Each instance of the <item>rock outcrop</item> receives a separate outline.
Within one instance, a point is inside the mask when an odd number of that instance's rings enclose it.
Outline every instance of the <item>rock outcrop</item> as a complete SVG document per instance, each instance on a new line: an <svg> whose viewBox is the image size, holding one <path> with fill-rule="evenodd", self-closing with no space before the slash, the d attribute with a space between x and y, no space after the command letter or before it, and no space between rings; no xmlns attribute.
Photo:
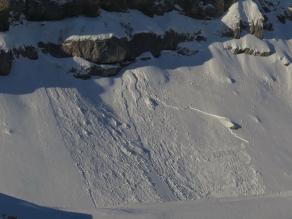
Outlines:
<svg viewBox="0 0 292 219"><path fill-rule="evenodd" d="M243 54L258 56L269 56L273 54L273 52L266 41L259 39L253 35L249 34L248 34L240 39L235 39L228 41L224 43L224 47L225 49L230 51L234 54L238 55L239 54Z"/></svg>
<svg viewBox="0 0 292 219"><path fill-rule="evenodd" d="M10 73L12 66L13 57L11 52L10 51L0 50L0 76L8 75Z"/></svg>
<svg viewBox="0 0 292 219"><path fill-rule="evenodd" d="M28 58L29 59L34 60L38 59L38 53L35 47L31 46L22 46L24 47L14 48L13 50L13 54L15 58L20 58L20 57L24 58Z"/></svg>
<svg viewBox="0 0 292 219"><path fill-rule="evenodd" d="M89 36L72 36L64 42L62 47L64 52L72 57L76 56L81 57L89 61L99 64L108 64L119 63L124 61L130 58L130 52L128 44L126 38L122 38L120 39L114 36L103 34L105 35Z"/></svg>
<svg viewBox="0 0 292 219"><path fill-rule="evenodd" d="M3 31L7 31L9 28L9 12L10 4L9 0L0 0L0 32Z"/></svg>
<svg viewBox="0 0 292 219"><path fill-rule="evenodd" d="M237 39L240 38L242 32L245 31L254 35L258 37L258 38L262 38L263 34L265 19L258 6L254 1L250 0L245 0L247 1L240 1L235 3L231 6L226 14L222 19L222 22L224 26L223 29L223 35L232 36Z"/></svg>
<svg viewBox="0 0 292 219"><path fill-rule="evenodd" d="M186 42L194 40L201 40L202 36L198 35L201 33L189 34L182 34L172 31L168 31L163 35L159 35L151 32L147 33L144 32L135 34L129 39L125 37L119 38L111 34L94 35L76 36L72 36L65 40L63 44L59 45L51 43L46 43L40 42L38 45L42 52L47 53L55 57L59 58L74 57L74 60L78 60L78 63L82 63L82 70L75 69L71 70L75 77L76 77L85 79L93 75L104 76L111 76L116 74L124 67L135 60L139 56L146 52L150 52L155 57L160 56L162 50L176 50L181 42Z"/></svg>
<svg viewBox="0 0 292 219"><path fill-rule="evenodd" d="M56 0L0 0L0 31L6 31L9 25L8 20L10 10L14 21L19 19L21 14L25 15L26 19L35 21L50 20L59 20L68 17L81 15L90 16L98 16L100 8L111 11L118 11L123 12L129 9L134 9L139 10L145 14L150 16L157 15L161 15L172 10L178 10L178 6L180 8L182 13L188 16L201 19L208 19L212 17L220 16L227 10L231 3L236 0L118 0L120 1L112 0L64 0L60 1Z"/></svg>
<svg viewBox="0 0 292 219"><path fill-rule="evenodd" d="M138 33L133 35L131 39L123 38L118 38L112 35L83 36L73 36L69 38L63 43L62 48L65 54L73 57L75 56L80 57L97 64L114 64L126 62L134 60L137 57L146 52L151 52L153 56L159 56L162 50L175 50L178 44L182 42L193 40L194 36L184 34L180 34L173 31L168 31L162 36L151 32L147 33Z"/></svg>
<svg viewBox="0 0 292 219"><path fill-rule="evenodd" d="M8 29L9 25L9 15L16 19L24 15L27 19L36 21L49 20L57 20L77 15L98 16L100 8L112 11L125 11L129 9L136 9L141 11L145 14L151 16L164 13L171 10L177 10L181 13L195 18L206 19L222 15L228 8L228 12L223 16L222 21L224 28L223 35L227 35L235 38L240 38L243 32L247 32L259 38L262 37L265 26L265 18L262 13L263 9L258 7L258 4L262 5L261 1L245 0L240 1L234 0L203 0L205 1L194 0L106 0L0 0L0 31L4 31ZM134 33L132 27L125 24L125 27L121 25L125 30L127 36L120 37L110 34L71 36L64 41L63 31L59 40L46 41L38 43L38 48L33 46L24 45L16 48L12 47L10 52L1 51L0 63L1 65L0 75L7 75L10 71L13 57L18 58L24 57L31 59L38 59L38 49L57 58L79 57L93 64L84 71L74 74L82 77L88 77L88 75L111 75L115 74L125 65L132 62L138 57L146 52L150 52L154 57L159 57L162 50L177 50L178 53L184 55L192 55L198 51L185 48L178 48L178 45L183 42L207 40L198 34L182 34L171 30L166 32L162 35L151 31L141 32ZM270 51L254 49L248 46L227 46L226 48L236 54L244 53L252 55L268 56L272 53ZM292 8L290 6L285 12L285 19L292 17ZM37 41L31 44L36 45Z"/></svg>

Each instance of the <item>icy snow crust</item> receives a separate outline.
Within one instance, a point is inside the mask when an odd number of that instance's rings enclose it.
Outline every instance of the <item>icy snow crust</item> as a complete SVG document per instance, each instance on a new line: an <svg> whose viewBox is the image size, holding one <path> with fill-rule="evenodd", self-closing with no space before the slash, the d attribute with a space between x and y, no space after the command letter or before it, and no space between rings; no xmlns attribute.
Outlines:
<svg viewBox="0 0 292 219"><path fill-rule="evenodd" d="M36 45L38 41L59 42L71 37L102 37L112 34L119 37L128 36L120 22L130 22L134 32L151 31L162 33L166 30L176 28L178 32L192 33L201 30L208 42L193 42L184 45L199 51L188 57L167 50L159 57L145 61L139 60L129 66L115 78L96 78L84 81L73 78L68 72L75 65L89 66L88 62L79 58L58 59L40 53L39 60L18 59L14 61L11 76L0 78L0 192L15 197L42 205L70 209L80 209L95 218L194 218L194 216L212 218L234 218L253 215L257 218L291 218L292 164L291 154L292 102L291 61L292 57L291 22L284 25L274 21L275 32L264 35L263 41L249 35L237 40L223 39L217 31L221 21L196 21L173 12L165 15L149 18L135 11L128 13L113 13L103 12L101 17L94 19L79 17L57 22L27 23L13 27L8 33L1 33L1 44L8 48L29 44ZM244 48L249 47L261 51L269 49L273 55L266 57L257 57L244 54L236 56L224 48L228 45ZM18 218L33 218L31 205L16 203L28 211ZM133 206L134 203L151 203L190 200L198 201ZM119 209L99 209L103 207L114 207ZM8 209L0 205L0 212ZM118 208L129 204L128 208Z"/></svg>

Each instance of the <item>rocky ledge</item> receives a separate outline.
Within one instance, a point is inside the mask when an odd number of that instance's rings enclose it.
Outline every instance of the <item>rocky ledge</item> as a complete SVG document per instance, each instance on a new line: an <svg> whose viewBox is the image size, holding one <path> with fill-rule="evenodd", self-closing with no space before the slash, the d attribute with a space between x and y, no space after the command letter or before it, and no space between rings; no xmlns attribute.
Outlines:
<svg viewBox="0 0 292 219"><path fill-rule="evenodd" d="M157 15L161 15L172 10L177 10L188 16L201 19L209 19L223 14L235 0L206 0L202 1L198 0L118 0L64 0L60 1L56 0L0 0L0 31L6 31L9 27L9 20L13 22L20 20L23 15L28 20L36 21L53 20L59 20L68 17L80 15L91 16L98 16L101 9L112 11L124 12L129 9L134 9L139 10L145 14L150 16Z"/></svg>
<svg viewBox="0 0 292 219"><path fill-rule="evenodd" d="M40 52L59 58L79 58L78 63L82 66L81 70L72 69L73 74L86 79L92 75L107 76L115 75L125 66L134 61L145 52L149 52L155 57L159 57L162 50L174 50L183 55L192 55L198 51L177 47L181 43L195 41L206 41L206 36L201 35L200 28L196 29L198 22L192 18L208 19L223 15L217 23L223 25L222 35L240 39L247 32L257 37L250 42L257 42L257 45L248 45L249 39L245 38L225 44L225 48L235 54L245 53L250 55L263 56L269 56L272 52L262 40L263 32L268 25L266 13L270 13L276 6L268 0L257 1L248 0L244 1L228 0L207 0L203 1L193 0L67 0L58 1L54 0L0 0L0 31L8 31L9 25L14 24L16 29L21 25L21 21L34 21L57 20L78 15L93 16L101 16L98 18L85 20L94 20L98 22L88 25L95 30L82 32L85 27L81 27L76 20L72 19L77 26L78 32L63 33L64 28L56 28L48 24L59 25L64 21L44 22L28 22L33 30L40 28L41 32L46 32L45 25L50 26L51 37L38 38L34 35L39 33L27 34L17 47L12 43L8 49L0 48L0 75L8 75L11 69L13 60L22 57L37 60ZM123 16L128 13L132 20L131 14L144 16L146 24L136 33L137 25L133 28L130 23L124 23L128 18L116 23L104 31L102 25L107 26L112 20L121 19L117 16ZM148 17L155 15L160 15L176 9L175 15L183 17L181 23L186 22L187 30L180 29L177 24L175 30L171 29L162 16ZM146 15L131 11L127 13L113 13L116 17L112 19L111 14L102 10L125 12L129 9L137 9ZM292 19L292 6L283 11L285 19ZM122 27L122 34L118 36L112 33L118 27ZM30 43L26 43L26 38L37 40ZM161 19L167 25L161 26ZM7 36L14 38L9 31ZM152 23L147 21L157 19ZM109 17L102 16L107 13ZM58 39L53 37L59 35ZM99 34L104 32L108 34Z"/></svg>
<svg viewBox="0 0 292 219"><path fill-rule="evenodd" d="M184 34L173 31L168 31L163 35L161 35L150 32L136 33L130 39L126 37L119 38L111 34L90 35L78 36L72 36L68 38L61 44L46 43L40 42L39 47L44 53L49 54L57 58L78 57L87 61L87 63L92 63L86 65L86 77L88 77L87 73L91 75L108 76L116 74L123 67L134 61L139 56L146 52L150 52L155 57L160 56L162 50L177 50L179 43L191 41L203 38L200 34L200 32L192 34Z"/></svg>

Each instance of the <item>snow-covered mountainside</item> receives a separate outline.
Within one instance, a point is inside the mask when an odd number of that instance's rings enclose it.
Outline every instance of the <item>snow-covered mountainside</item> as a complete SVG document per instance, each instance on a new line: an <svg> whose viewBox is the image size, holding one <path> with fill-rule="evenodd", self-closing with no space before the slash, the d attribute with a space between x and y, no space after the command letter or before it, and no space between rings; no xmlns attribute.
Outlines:
<svg viewBox="0 0 292 219"><path fill-rule="evenodd" d="M154 218L292 218L292 189L292 4L289 0L189 1L140 1L126 0L119 3L115 1L0 0L0 130L0 214L26 219L43 218Z"/></svg>

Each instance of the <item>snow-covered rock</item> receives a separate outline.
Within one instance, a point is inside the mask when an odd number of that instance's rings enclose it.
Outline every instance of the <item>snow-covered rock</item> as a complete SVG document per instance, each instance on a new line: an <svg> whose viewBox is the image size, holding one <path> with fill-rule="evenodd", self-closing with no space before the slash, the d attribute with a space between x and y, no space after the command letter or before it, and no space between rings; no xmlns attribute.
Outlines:
<svg viewBox="0 0 292 219"><path fill-rule="evenodd" d="M119 63L125 61L130 58L130 56L127 41L125 38L121 39L111 35L98 35L96 36L73 36L65 40L63 44L63 49L68 55L74 56L81 57L92 62L100 64L106 64Z"/></svg>
<svg viewBox="0 0 292 219"><path fill-rule="evenodd" d="M266 42L250 34L247 35L239 39L235 39L228 41L224 43L224 48L231 51L232 53L237 54L245 53L245 54L257 56L268 56L272 54L272 52L270 48Z"/></svg>
<svg viewBox="0 0 292 219"><path fill-rule="evenodd" d="M179 43L193 40L194 36L187 34L180 34L173 31L168 31L163 35L158 35L154 33L150 32L138 33L134 34L130 39L124 38L119 38L111 34L92 35L80 36L72 36L65 40L62 46L64 52L70 56L75 56L80 57L97 64L116 64L125 62L133 60L137 57L146 52L151 52L155 57L159 56L162 50L175 50Z"/></svg>
<svg viewBox="0 0 292 219"><path fill-rule="evenodd" d="M232 5L229 9L225 16L222 19L223 26L223 30L224 34L230 34L230 31L234 38L240 38L240 35L243 30L247 30L249 33L253 34L258 37L261 38L263 34L264 20L264 18L258 7L257 3L252 0L240 0Z"/></svg>

